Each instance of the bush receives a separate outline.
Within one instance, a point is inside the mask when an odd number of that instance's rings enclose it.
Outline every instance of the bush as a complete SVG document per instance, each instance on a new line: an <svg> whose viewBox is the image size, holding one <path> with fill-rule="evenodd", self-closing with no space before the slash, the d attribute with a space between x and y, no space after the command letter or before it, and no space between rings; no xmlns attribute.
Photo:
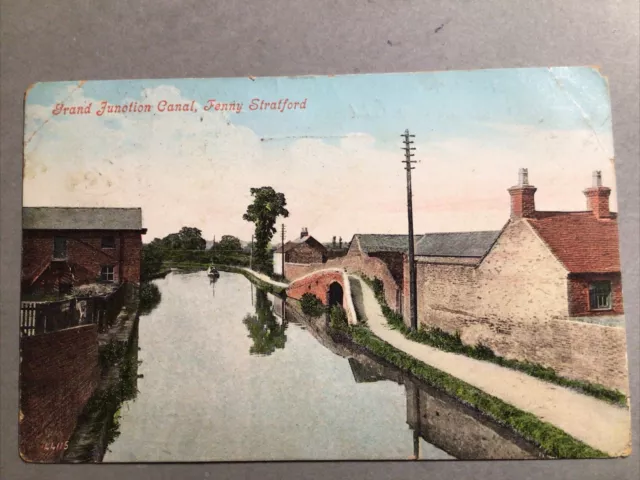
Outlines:
<svg viewBox="0 0 640 480"><path fill-rule="evenodd" d="M160 302L161 298L161 294L158 287L153 283L149 282L145 282L141 284L139 292L140 303L139 306L141 313L148 313Z"/></svg>
<svg viewBox="0 0 640 480"><path fill-rule="evenodd" d="M334 305L330 310L330 326L333 330L342 331L348 331L349 327L347 315L345 310L339 305Z"/></svg>
<svg viewBox="0 0 640 480"><path fill-rule="evenodd" d="M304 314L314 317L319 317L325 312L325 308L321 301L318 297L311 293L306 293L302 295L300 302L302 310Z"/></svg>

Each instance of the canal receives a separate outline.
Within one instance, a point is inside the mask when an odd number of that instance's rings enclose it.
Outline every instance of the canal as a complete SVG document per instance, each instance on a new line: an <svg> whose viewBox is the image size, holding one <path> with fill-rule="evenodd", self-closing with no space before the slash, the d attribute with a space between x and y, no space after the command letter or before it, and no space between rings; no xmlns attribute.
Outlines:
<svg viewBox="0 0 640 480"><path fill-rule="evenodd" d="M458 403L444 397L361 352L351 352L314 328L296 309L286 308L281 300L258 289L242 275L222 272L220 278L212 284L204 272L172 273L156 282L163 297L155 309L140 318L138 333L138 397L122 405L119 414L119 433L109 446L103 462L155 462L289 460L408 459L417 456L421 459L486 458L532 458L538 456L532 447Z"/></svg>

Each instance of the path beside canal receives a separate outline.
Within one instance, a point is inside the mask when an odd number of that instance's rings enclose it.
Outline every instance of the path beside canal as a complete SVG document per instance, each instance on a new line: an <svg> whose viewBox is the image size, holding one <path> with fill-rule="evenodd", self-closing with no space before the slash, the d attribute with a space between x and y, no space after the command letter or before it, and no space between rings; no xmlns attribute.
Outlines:
<svg viewBox="0 0 640 480"><path fill-rule="evenodd" d="M289 284L276 281L272 279L266 275L258 272L254 270L248 268L242 267L242 269L250 274L266 283L273 285L277 287L288 287Z"/></svg>
<svg viewBox="0 0 640 480"><path fill-rule="evenodd" d="M532 413L542 420L552 424L592 447L614 456L622 455L630 452L630 415L628 409L618 407L568 389L545 382L520 372L489 363L441 350L409 340L399 331L391 329L371 288L360 278L352 276L361 283L362 297L362 308L366 317L368 326L374 334L393 346L426 363L474 386L524 411Z"/></svg>

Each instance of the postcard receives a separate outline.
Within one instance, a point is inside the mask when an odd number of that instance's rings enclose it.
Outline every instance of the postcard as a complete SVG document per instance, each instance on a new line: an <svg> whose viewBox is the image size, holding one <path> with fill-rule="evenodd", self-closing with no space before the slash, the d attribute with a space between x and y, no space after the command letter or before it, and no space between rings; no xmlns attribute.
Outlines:
<svg viewBox="0 0 640 480"><path fill-rule="evenodd" d="M599 458L621 457L630 454L630 409L610 99L606 78L592 66L327 76L131 80L36 83L25 94L23 233L20 322L20 457L26 462L44 463L277 461L292 460L461 460Z"/></svg>

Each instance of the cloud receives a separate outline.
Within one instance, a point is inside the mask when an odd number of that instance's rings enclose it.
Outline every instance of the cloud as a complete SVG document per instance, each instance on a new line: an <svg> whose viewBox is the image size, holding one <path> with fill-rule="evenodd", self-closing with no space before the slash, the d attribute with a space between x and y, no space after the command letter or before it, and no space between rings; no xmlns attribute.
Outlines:
<svg viewBox="0 0 640 480"><path fill-rule="evenodd" d="M400 147L383 150L371 135L355 132L334 143L311 137L264 142L253 130L233 123L233 116L222 112L205 112L200 104L197 112L116 115L106 116L52 116L50 106L28 105L26 109L26 135L32 137L25 149L24 205L42 205L142 207L145 226L149 229L149 239L173 232L185 225L200 227L208 238L230 233L248 239L253 228L241 218L250 200L249 188L269 185L285 193L291 215L286 221L290 234L304 226L324 240L338 234L346 238L357 232L404 232L406 228L406 184ZM592 169L602 169L607 185L614 187L613 170L601 145L611 146L611 137L604 135L597 142L591 130L550 131L511 125L497 125L493 136L482 138L459 137L437 142L416 143L418 164L413 172L415 224L417 232L500 228L508 216L509 201L506 189L515 183L518 167L528 167L531 181L539 188L536 200L539 208L577 210L585 208L581 190L589 184ZM172 103L191 102L173 85L143 90L142 101L153 104L162 99ZM66 100L68 105L98 104L100 100L85 97L83 89L76 86L59 93L57 101Z"/></svg>

